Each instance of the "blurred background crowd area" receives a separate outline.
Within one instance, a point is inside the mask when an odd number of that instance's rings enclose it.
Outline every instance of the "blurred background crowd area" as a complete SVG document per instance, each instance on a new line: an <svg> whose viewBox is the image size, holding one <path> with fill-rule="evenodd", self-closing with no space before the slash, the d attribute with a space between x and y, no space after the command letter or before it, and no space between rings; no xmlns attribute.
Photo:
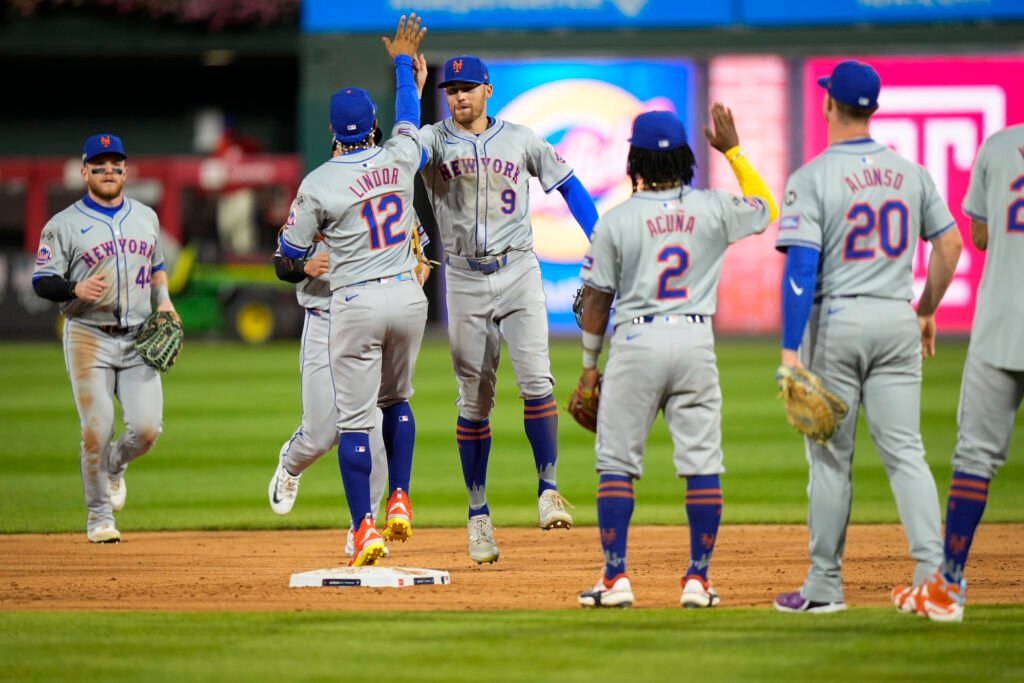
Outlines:
<svg viewBox="0 0 1024 683"><path fill-rule="evenodd" d="M344 84L370 89L385 133L393 123L394 70L379 41L404 13L418 12L429 30L424 46L432 71L421 107L425 124L448 116L436 87L436 70L450 55L477 54L489 64L494 90L488 113L529 126L548 139L571 164L603 213L629 196L625 165L629 125L637 114L653 109L674 110L686 123L698 160L697 185L739 191L725 162L710 153L701 133L709 103L720 99L734 110L744 150L781 200L786 176L827 145L816 79L845 57L870 61L882 76L881 109L873 120L872 136L928 168L966 235L969 227L959 210L975 153L986 136L1024 117L1024 1L1011 0L738 0L718 4L652 0L371 0L357 3L323 0L5 0L0 21L0 58L5 94L0 127L0 339L52 339L60 321L56 307L34 295L30 281L39 235L46 220L85 192L78 172L82 140L96 132L113 132L124 139L131 169L127 193L157 209L170 266L172 292L189 334L239 338L252 343L299 335L302 317L290 286L276 281L270 261L276 237L302 176L329 156L328 110L329 96ZM764 235L735 245L725 259L715 331L735 335L774 335L780 326L778 298L782 261L773 249L775 226ZM560 198L534 187L531 196L536 251L541 260L553 334L573 332L571 302L586 241ZM938 318L943 334L968 333L985 254L968 246ZM444 325L443 276L427 283L433 323ZM418 192L416 211L434 239L430 256L441 255L433 216ZM926 245L917 245L915 277L923 285Z"/></svg>

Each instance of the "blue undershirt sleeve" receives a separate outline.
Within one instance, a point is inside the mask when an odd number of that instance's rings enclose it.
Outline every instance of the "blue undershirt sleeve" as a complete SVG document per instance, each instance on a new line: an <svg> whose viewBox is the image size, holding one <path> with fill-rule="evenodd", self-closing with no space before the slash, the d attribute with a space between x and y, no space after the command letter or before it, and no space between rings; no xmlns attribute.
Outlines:
<svg viewBox="0 0 1024 683"><path fill-rule="evenodd" d="M798 350L810 315L814 297L820 252L814 248L799 246L790 246L787 250L782 286L782 348L789 350Z"/></svg>
<svg viewBox="0 0 1024 683"><path fill-rule="evenodd" d="M412 58L407 55L399 55L394 58L397 85L396 89L396 122L408 122L419 128L420 124L420 102L413 72L413 65Z"/></svg>
<svg viewBox="0 0 1024 683"><path fill-rule="evenodd" d="M574 175L556 188L562 195L571 213L583 230L589 240L598 219L598 212L591 196L577 177Z"/></svg>

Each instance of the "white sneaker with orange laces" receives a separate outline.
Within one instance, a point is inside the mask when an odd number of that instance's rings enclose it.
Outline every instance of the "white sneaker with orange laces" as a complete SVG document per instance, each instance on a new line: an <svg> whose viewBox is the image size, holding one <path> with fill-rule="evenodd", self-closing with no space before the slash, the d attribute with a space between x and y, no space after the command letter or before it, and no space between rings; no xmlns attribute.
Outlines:
<svg viewBox="0 0 1024 683"><path fill-rule="evenodd" d="M964 613L966 592L966 582L962 580L958 583L946 581L940 569L925 582L917 586L900 585L892 590L892 599L896 607L902 612L913 613L937 622L962 622Z"/></svg>

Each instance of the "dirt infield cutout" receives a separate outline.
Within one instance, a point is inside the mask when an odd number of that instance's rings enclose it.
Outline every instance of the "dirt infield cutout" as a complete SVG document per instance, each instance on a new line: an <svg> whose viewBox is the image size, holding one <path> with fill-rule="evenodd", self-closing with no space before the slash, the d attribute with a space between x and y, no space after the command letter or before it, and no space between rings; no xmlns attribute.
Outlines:
<svg viewBox="0 0 1024 683"><path fill-rule="evenodd" d="M415 529L410 542L392 545L387 565L449 570L452 584L401 589L365 588L288 588L291 573L347 564L342 530L289 531L139 532L123 529L124 542L118 545L91 545L83 534L0 535L0 610L116 610L217 611L577 609L576 594L594 585L602 566L597 529L592 527L564 531L500 528L495 532L502 558L494 565L477 565L467 558L465 529ZM723 598L720 608L759 606L769 608L776 593L799 588L807 568L807 532L804 526L728 525L721 528L709 578ZM844 566L846 601L851 606L887 606L892 586L910 579L912 570L901 528L894 525L850 526ZM973 542L968 577L968 603L1024 603L1024 524L984 524ZM687 561L688 531L685 527L644 527L630 529L629 567L639 608L678 606L681 573Z"/></svg>

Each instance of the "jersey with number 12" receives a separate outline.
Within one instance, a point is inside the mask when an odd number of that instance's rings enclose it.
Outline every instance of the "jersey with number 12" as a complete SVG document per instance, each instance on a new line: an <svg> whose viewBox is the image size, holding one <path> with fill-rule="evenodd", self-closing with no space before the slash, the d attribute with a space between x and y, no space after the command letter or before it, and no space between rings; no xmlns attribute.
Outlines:
<svg viewBox="0 0 1024 683"><path fill-rule="evenodd" d="M413 270L416 264L411 245L411 235L416 226L413 199L414 181L421 155L417 127L400 121L394 128L391 137L382 146L353 152L333 158L312 171L301 183L286 223L284 237L291 245L309 247L319 229L330 252L330 281L332 290L367 280L395 275Z"/></svg>
<svg viewBox="0 0 1024 683"><path fill-rule="evenodd" d="M862 295L911 301L913 297L913 259L918 237L929 241L948 229L957 229L952 216L926 169L903 158L882 144L869 139L834 144L791 175L784 196L777 247L804 246L820 251L820 271L815 296Z"/></svg>

